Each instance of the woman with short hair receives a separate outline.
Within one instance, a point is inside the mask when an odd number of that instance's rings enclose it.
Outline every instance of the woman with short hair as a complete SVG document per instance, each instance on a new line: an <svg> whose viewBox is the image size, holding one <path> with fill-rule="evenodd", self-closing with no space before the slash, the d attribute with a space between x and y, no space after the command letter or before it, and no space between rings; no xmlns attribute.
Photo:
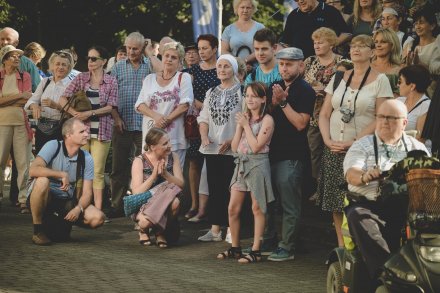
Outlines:
<svg viewBox="0 0 440 293"><path fill-rule="evenodd" d="M170 138L171 148L172 152L178 155L181 167L183 166L185 158L187 146L187 142L184 132L184 114L193 102L193 89L191 83L191 78L189 74L177 71L183 62L185 52L183 47L178 41L164 44L162 59L163 71L150 74L144 79L139 96L134 106L137 112L143 115L142 129L143 137L147 134L150 128L155 127L163 128L167 131Z"/></svg>
<svg viewBox="0 0 440 293"><path fill-rule="evenodd" d="M62 51L57 51L52 53L48 61L49 67L52 73L52 76L47 78L43 78L39 84L36 90L23 108L32 110L33 119L40 120L36 123L50 125L51 123L55 127L60 123L61 115L61 106L59 103L59 99L65 91L70 82L70 80L66 78L72 68L72 57L69 53ZM37 154L44 145L47 142L54 139L62 140L61 127L58 127L58 130L53 133L45 133L37 127L35 134L35 150Z"/></svg>
<svg viewBox="0 0 440 293"><path fill-rule="evenodd" d="M29 73L19 71L20 58L24 51L17 49L11 45L7 45L0 49L0 61L2 64L2 68L0 72L0 169L0 199L2 198L3 192L3 182L4 178L3 173L13 145L13 155L18 172L17 184L19 192L18 197L21 213L30 213L26 206L26 194L27 190L26 186L28 177L29 166L31 155L31 146L32 134L26 114L23 108L27 101L32 95L31 80Z"/></svg>
<svg viewBox="0 0 440 293"><path fill-rule="evenodd" d="M256 63L253 44L253 37L256 31L264 28L264 25L252 19L253 15L257 10L258 3L254 0L234 0L233 2L234 14L238 16L238 19L233 23L225 28L221 37L221 54L232 54L233 56L242 58L246 63L251 64Z"/></svg>
<svg viewBox="0 0 440 293"><path fill-rule="evenodd" d="M343 77L338 86L334 89L335 76L330 82L325 90L327 94L319 116L319 126L325 145L323 154L318 186L319 202L323 210L332 212L339 246L344 246L341 230L343 202L347 189L343 172L343 161L346 153L355 140L374 132L376 111L383 101L388 98L392 98L393 94L388 80L386 76L371 68L371 60L373 53L373 42L371 37L366 35L360 35L353 38L350 45L350 53L354 68L345 72Z"/></svg>

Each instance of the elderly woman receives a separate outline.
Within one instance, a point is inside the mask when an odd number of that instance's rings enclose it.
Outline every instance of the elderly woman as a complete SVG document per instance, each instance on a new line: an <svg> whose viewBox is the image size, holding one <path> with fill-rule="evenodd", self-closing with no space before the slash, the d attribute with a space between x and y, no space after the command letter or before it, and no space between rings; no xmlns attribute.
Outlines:
<svg viewBox="0 0 440 293"><path fill-rule="evenodd" d="M433 81L427 91L428 96L432 98L436 85L436 80L440 74L440 42L439 29L434 11L427 6L426 6L415 13L413 18L415 31L417 35L414 41L407 44L403 50L403 58L406 65L415 64L420 64L429 68Z"/></svg>
<svg viewBox="0 0 440 293"><path fill-rule="evenodd" d="M132 166L132 178L131 185L133 194L143 193L155 187L160 183L165 182L173 183L182 188L184 184L182 169L177 154L171 153L171 147L170 138L164 129L153 127L149 131L145 137L144 153L134 159ZM151 214L148 208L148 203L143 205L138 213L134 216L134 220L138 223L140 228L139 237L139 244L147 246L152 245L148 234L149 228L155 228L156 232L156 245L161 248L166 248L168 244L163 231L158 225L154 225L152 220L162 219L164 215ZM178 198L174 198L169 202L163 203L169 205L165 212L172 217L176 217L178 213L180 202ZM172 220L168 216L168 219L164 219L165 222ZM166 227L166 223L161 223Z"/></svg>
<svg viewBox="0 0 440 293"><path fill-rule="evenodd" d="M238 70L238 65L235 57L229 54L225 54L220 56L216 63L217 75L221 84L209 90L206 95L201 113L197 119L200 129L202 143L199 151L204 154L206 159L207 173L209 191L208 212L208 219L211 225L211 229L204 235L198 238L199 241L222 241L221 226L228 226L228 207L230 195L229 188L234 169L234 161L230 147L232 139L235 133L236 124L235 117L236 113L241 112L242 102L241 86L236 77Z"/></svg>
<svg viewBox="0 0 440 293"><path fill-rule="evenodd" d="M350 46L350 53L354 68L345 72L344 76L335 90L333 85L335 78L331 80L325 90L327 94L319 117L319 126L325 145L322 160L322 167L320 171L318 190L320 202L323 210L332 212L338 239L338 245L343 247L343 240L341 231L343 200L347 189L343 187L345 182L342 166L346 152L353 142L367 134L373 133L375 126L375 118L376 110L385 99L394 97L387 77L371 68L370 60L373 53L373 45L371 37L366 35L360 35L352 39Z"/></svg>
<svg viewBox="0 0 440 293"><path fill-rule="evenodd" d="M199 57L198 49L196 45L190 45L186 47L185 48L185 55L184 60L185 72L193 66L199 64L200 60L200 55Z"/></svg>
<svg viewBox="0 0 440 293"><path fill-rule="evenodd" d="M88 71L79 74L69 85L60 100L60 104L64 106L71 97L79 91L84 91L91 104L92 109L88 111L79 112L72 108L67 111L74 116L84 121L89 130L90 136L88 143L83 148L91 153L94 163L94 177L93 182L94 204L98 209L102 209L102 202L103 190L105 186L104 177L105 163L108 155L111 142L114 120L111 113L113 108L116 108L118 104L118 85L115 77L105 73L104 68L108 58L108 53L106 49L100 46L93 46L88 51L87 59L88 63Z"/></svg>
<svg viewBox="0 0 440 293"><path fill-rule="evenodd" d="M363 34L368 35L372 35L374 26L377 20L381 17L382 9L381 5L379 0L355 0L353 6L353 13L352 17L348 20L348 24L352 29L352 33L353 37L359 35Z"/></svg>
<svg viewBox="0 0 440 293"><path fill-rule="evenodd" d="M310 126L308 132L308 140L311 153L312 167L312 174L313 178L317 179L319 174L319 168L322 155L322 151L324 146L318 124L319 114L324 100L325 94L324 90L327 85L336 71L336 65L342 60L342 56L332 53L337 40L337 34L332 30L326 27L322 27L313 32L312 37L314 44L315 55L307 58L305 61L305 67L304 80L308 82L313 88L316 94L314 113L310 120Z"/></svg>
<svg viewBox="0 0 440 293"><path fill-rule="evenodd" d="M377 71L386 75L389 80L392 89L396 96L398 96L398 85L397 87L398 73L400 68L401 62L401 51L398 38L396 34L392 30L383 28L378 30L373 34L374 50L374 55L371 63L371 67Z"/></svg>
<svg viewBox="0 0 440 293"><path fill-rule="evenodd" d="M20 208L23 213L28 212L26 205L26 185L28 177L29 164L31 155L31 145L32 135L26 114L22 108L31 96L31 78L28 72L19 72L20 57L24 52L11 45L7 45L0 49L0 60L3 66L0 72L0 173L0 199L2 198L3 192L3 182L4 178L3 174L13 145L13 155L18 172L17 184L19 191L18 200L20 204Z"/></svg>
<svg viewBox="0 0 440 293"><path fill-rule="evenodd" d="M208 90L220 84L220 80L217 78L216 65L218 46L218 40L213 34L203 34L198 37L197 42L198 52L200 56L201 62L192 66L187 72L192 76L194 96L194 102L188 113L198 117ZM189 161L189 170L188 174L189 180L189 184L192 201L190 210L186 213L185 217L192 220L190 222L197 222L206 215L205 209L208 197L208 188L206 185L206 178L201 178L201 176L206 176L206 172L201 173L204 157L199 151L201 143L201 138L189 138L189 148L187 154Z"/></svg>
<svg viewBox="0 0 440 293"><path fill-rule="evenodd" d="M193 89L191 83L191 76L187 73L178 72L178 68L182 64L185 52L183 47L180 43L172 42L164 45L162 60L163 67L163 71L149 75L144 79L140 93L135 106L136 111L143 114L142 131L144 137L151 127L159 127L165 129L170 137L171 151L177 155L182 167L185 159L187 143L184 133L184 113L188 110L189 104L193 104Z"/></svg>
<svg viewBox="0 0 440 293"><path fill-rule="evenodd" d="M238 16L238 20L225 28L221 37L221 54L225 54L228 53L241 58L247 63L252 64L256 62L253 45L253 37L256 31L264 28L264 25L251 19L253 15L257 10L257 2L254 0L234 0L233 3L234 13Z"/></svg>
<svg viewBox="0 0 440 293"><path fill-rule="evenodd" d="M58 124L61 117L61 105L59 104L59 100L70 82L70 80L66 78L72 68L72 57L69 52L57 51L52 54L49 59L49 67L52 73L51 77L42 79L36 90L23 108L32 110L33 118L39 120L39 123L56 126ZM50 140L57 139L62 140L61 127L54 133L44 132L37 127L35 138L35 145L36 153L38 153L45 143Z"/></svg>
<svg viewBox="0 0 440 293"><path fill-rule="evenodd" d="M416 131L416 138L419 139L425 123L426 117L431 101L425 94L431 82L429 71L422 65L411 65L401 69L399 72L399 81L400 97L398 99L406 105L408 113L408 123L405 128L406 131Z"/></svg>
<svg viewBox="0 0 440 293"><path fill-rule="evenodd" d="M395 32L399 38L399 42L401 49L405 47L408 42L412 42L413 40L409 33L405 33L400 30L400 26L403 19L404 14L403 7L399 6L394 5L394 6L384 8L382 13L381 24L382 28L388 28Z"/></svg>

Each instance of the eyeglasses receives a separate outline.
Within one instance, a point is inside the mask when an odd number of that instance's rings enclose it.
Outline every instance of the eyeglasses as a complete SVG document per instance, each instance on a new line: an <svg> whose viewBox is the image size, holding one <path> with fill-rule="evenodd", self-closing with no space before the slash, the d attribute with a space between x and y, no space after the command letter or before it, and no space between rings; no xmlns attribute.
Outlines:
<svg viewBox="0 0 440 293"><path fill-rule="evenodd" d="M388 122L394 122L401 119L405 119L407 117L392 116L388 116L380 114L376 114L378 115L375 115L377 119L382 120L386 120Z"/></svg>
<svg viewBox="0 0 440 293"><path fill-rule="evenodd" d="M198 52L196 51L188 51L184 53L187 55L198 55Z"/></svg>
<svg viewBox="0 0 440 293"><path fill-rule="evenodd" d="M96 62L98 60L103 60L103 58L99 57L91 56L87 56L86 59L88 61Z"/></svg>

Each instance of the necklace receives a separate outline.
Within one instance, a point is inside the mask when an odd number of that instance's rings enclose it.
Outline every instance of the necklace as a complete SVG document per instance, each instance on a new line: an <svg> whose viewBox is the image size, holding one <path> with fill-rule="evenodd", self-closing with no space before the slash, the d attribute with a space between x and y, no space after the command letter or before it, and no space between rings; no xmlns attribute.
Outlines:
<svg viewBox="0 0 440 293"><path fill-rule="evenodd" d="M171 77L166 79L164 76L164 72L162 72L162 76L161 74L162 79L166 81L170 80L176 75L177 71L171 76Z"/></svg>

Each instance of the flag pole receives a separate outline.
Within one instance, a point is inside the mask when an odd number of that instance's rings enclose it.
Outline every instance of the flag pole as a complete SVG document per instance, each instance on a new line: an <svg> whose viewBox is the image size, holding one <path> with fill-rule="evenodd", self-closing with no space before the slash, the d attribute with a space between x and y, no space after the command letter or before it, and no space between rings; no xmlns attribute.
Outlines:
<svg viewBox="0 0 440 293"><path fill-rule="evenodd" d="M221 52L221 42L222 24L222 13L223 9L222 0L218 0L218 38L219 46L218 53L219 51L221 55L224 52Z"/></svg>

